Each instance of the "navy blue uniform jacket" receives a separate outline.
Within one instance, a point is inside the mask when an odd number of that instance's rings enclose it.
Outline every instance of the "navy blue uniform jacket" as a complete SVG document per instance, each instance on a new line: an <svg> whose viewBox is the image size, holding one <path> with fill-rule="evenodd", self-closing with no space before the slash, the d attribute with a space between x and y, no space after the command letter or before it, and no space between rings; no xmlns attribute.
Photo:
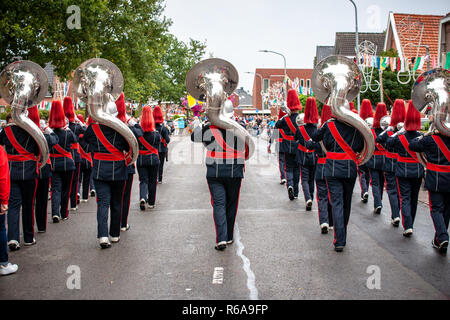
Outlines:
<svg viewBox="0 0 450 320"><path fill-rule="evenodd" d="M383 151L382 148L384 148L381 144L375 143L375 150L374 154L369 161L365 164L365 166L371 169L383 170L385 162L385 156ZM373 129L374 133L375 132L374 140L376 143L376 140L383 131L383 129L379 128Z"/></svg>
<svg viewBox="0 0 450 320"><path fill-rule="evenodd" d="M420 178L424 176L424 170L423 166L419 163L409 163L398 161L396 161L394 170L397 177L410 178ZM404 147L399 138L400 135L404 135L409 142L422 135L422 134L416 131L407 131L394 137L389 137L386 142L386 146L393 149L398 156L407 158L412 159L412 157L407 151Z"/></svg>
<svg viewBox="0 0 450 320"><path fill-rule="evenodd" d="M74 143L78 143L78 139L76 135L68 128L66 129L54 129L54 133L58 136L58 144L61 148L70 153L72 152L71 145ZM70 171L75 170L75 164L74 160L67 157L50 157L52 165L52 171ZM60 154L55 148L56 145L50 149L50 154Z"/></svg>
<svg viewBox="0 0 450 320"><path fill-rule="evenodd" d="M314 152L305 152L299 149L298 150L298 162L303 166L313 166L316 164L317 158ZM299 128L296 133L295 135L295 139L298 143L300 145L306 148L307 150L306 144L306 142L311 139L305 140ZM311 138L311 134L315 133L317 130L317 125L315 124L306 124L302 127L304 127L309 137Z"/></svg>
<svg viewBox="0 0 450 320"><path fill-rule="evenodd" d="M411 141L409 146L411 151L425 153L427 161L434 164L446 166L450 166L450 163L438 146L431 135L417 138ZM427 169L425 180L425 188L430 191L437 192L450 192L450 172L440 172ZM450 148L450 137L439 134L437 134L448 148Z"/></svg>
<svg viewBox="0 0 450 320"><path fill-rule="evenodd" d="M219 159L217 160L207 157L206 161L207 171L206 177L227 178L243 178L244 166L244 159ZM197 127L191 135L191 140L194 142L203 142L207 149L208 150L218 152L223 152L222 145L217 142L210 129L210 125L208 124L201 128ZM238 144L237 137L230 138L232 134L231 131L227 132L226 130L218 128L218 129L222 136L224 141L232 148L241 152L245 152L245 147L243 143ZM232 146L230 140L234 141ZM228 138L225 134L231 135Z"/></svg>
<svg viewBox="0 0 450 320"><path fill-rule="evenodd" d="M139 155L137 162L138 169L140 167L146 167L158 165L160 164L160 162L158 154L154 154L144 155ZM143 139L149 144L157 150L160 144L161 137L158 131L151 131L149 132L144 132L143 135ZM139 146L140 150L146 151L147 149L139 140Z"/></svg>
<svg viewBox="0 0 450 320"><path fill-rule="evenodd" d="M290 128L286 120L286 116L277 121L274 128L279 130L278 135L282 140L279 145L279 152L282 152L291 154L296 155L298 150L298 142L294 139L295 134L298 130L298 126L296 123L296 119L299 113L292 113L289 117L295 130L295 132ZM282 133L291 138L293 140L289 140L282 138Z"/></svg>
<svg viewBox="0 0 450 320"><path fill-rule="evenodd" d="M37 178L38 170L38 162L33 160L26 161L8 161L11 180L31 180ZM28 132L21 128L15 125L10 127L15 138L18 143L26 150L34 155L39 156L40 152L37 144ZM0 144L4 146L5 150L8 155L19 155L18 151L14 148L8 138L4 129L0 134Z"/></svg>
<svg viewBox="0 0 450 320"><path fill-rule="evenodd" d="M328 152L345 153L331 133L328 125L330 121L334 121L336 127L341 136L354 152L361 152L364 146L364 142L362 134L354 128L336 119L334 120L330 120L323 124L311 137L316 142L322 141L325 147ZM356 163L352 160L337 160L327 159L324 170L324 174L326 177L345 178L357 178L357 168Z"/></svg>
<svg viewBox="0 0 450 320"><path fill-rule="evenodd" d="M108 181L119 181L128 179L128 174L126 162L125 160L110 161L108 160L99 160L95 159L95 153L110 153L103 144L102 144L95 134L91 124L87 129L82 139L83 142L87 144L89 152L93 153L93 178L97 180ZM122 152L128 152L130 147L125 139L113 129L100 123L99 127L106 139L117 149Z"/></svg>
<svg viewBox="0 0 450 320"><path fill-rule="evenodd" d="M50 151L54 145L58 144L59 139L57 135L53 132L50 134L43 134L46 139L49 149ZM52 175L51 165L47 163L47 164L40 169L39 170L39 179L45 179L51 177Z"/></svg>
<svg viewBox="0 0 450 320"><path fill-rule="evenodd" d="M167 147L168 143L170 142L169 131L163 124L156 124L155 127L156 131L160 134L161 138L161 141L159 146L158 149L159 152L167 152L168 148Z"/></svg>
<svg viewBox="0 0 450 320"><path fill-rule="evenodd" d="M79 124L75 122L69 122L69 128L75 135L77 138L79 142L80 138L80 135L83 135L86 129L82 126ZM77 163L81 161L81 157L79 151L76 149L72 149L71 152L72 152L72 156L75 162Z"/></svg>

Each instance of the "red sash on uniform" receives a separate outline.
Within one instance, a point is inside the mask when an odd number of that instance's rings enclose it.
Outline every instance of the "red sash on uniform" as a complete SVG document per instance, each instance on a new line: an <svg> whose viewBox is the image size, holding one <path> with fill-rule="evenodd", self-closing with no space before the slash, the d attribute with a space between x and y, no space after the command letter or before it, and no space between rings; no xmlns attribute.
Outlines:
<svg viewBox="0 0 450 320"><path fill-rule="evenodd" d="M409 143L405 135L399 135L399 139L408 154L410 154L413 159L406 157L398 156L397 159L399 162L408 163L419 163L418 157L417 156L415 152L410 151L409 147Z"/></svg>
<svg viewBox="0 0 450 320"><path fill-rule="evenodd" d="M385 149L385 156L388 158L396 160L397 158L397 154L395 153L389 152L389 151ZM389 131L388 130L388 135L391 136L393 135L393 132Z"/></svg>
<svg viewBox="0 0 450 320"><path fill-rule="evenodd" d="M310 140L310 138L304 126L300 126L299 128L300 132L302 135L305 141L305 142ZM309 150L305 147L299 143L298 145L298 149L304 152L308 153L312 153L314 152L313 150Z"/></svg>
<svg viewBox="0 0 450 320"><path fill-rule="evenodd" d="M105 148L110 152L108 153L102 153L98 152L94 153L94 159L98 160L111 161L121 161L126 160L126 157L124 153L120 151L108 141L106 137L103 134L98 124L93 124L92 127L97 137Z"/></svg>
<svg viewBox="0 0 450 320"><path fill-rule="evenodd" d="M231 147L224 141L220 131L214 126L210 126L210 129L216 141L221 147L224 151L220 152L208 150L206 155L208 158L221 159L236 159L240 158L244 159L245 157L245 153L240 151L238 151Z"/></svg>
<svg viewBox="0 0 450 320"><path fill-rule="evenodd" d="M435 135L432 135L432 137L444 155L446 159L450 162L450 151L440 137ZM440 165L427 162L427 169L438 172L443 172L450 173L450 166L446 165Z"/></svg>
<svg viewBox="0 0 450 320"><path fill-rule="evenodd" d="M64 149L58 144L54 146L53 145L53 149L57 151L57 153L50 153L50 157L57 158L61 158L65 157L69 158L73 160L72 154Z"/></svg>
<svg viewBox="0 0 450 320"><path fill-rule="evenodd" d="M380 144L376 142L376 139L377 137L374 129L372 129L372 133L374 137L375 141L376 148L379 149L374 151L373 155L385 155L387 150Z"/></svg>
<svg viewBox="0 0 450 320"><path fill-rule="evenodd" d="M332 135L335 139L344 152L345 153L327 152L327 159L338 160L352 160L356 163L358 164L359 162L356 154L353 150L345 141L341 136L338 131L334 123L335 122L330 122L329 121L328 126Z"/></svg>
<svg viewBox="0 0 450 320"><path fill-rule="evenodd" d="M278 129L280 134L281 134L282 138L279 138L279 142L282 142L283 140L294 141L294 137L286 134L285 133L283 129Z"/></svg>
<svg viewBox="0 0 450 320"><path fill-rule="evenodd" d="M318 159L317 163L320 164L325 164L326 162L326 157L318 157Z"/></svg>
<svg viewBox="0 0 450 320"><path fill-rule="evenodd" d="M87 160L91 165L92 167L93 165L92 158L90 153L87 153L83 150L84 149L80 147L79 150L81 158Z"/></svg>
<svg viewBox="0 0 450 320"><path fill-rule="evenodd" d="M286 117L285 119L287 124L294 135L296 133L296 129L291 120L289 117Z"/></svg>
<svg viewBox="0 0 450 320"><path fill-rule="evenodd" d="M142 155L149 155L154 154L158 155L158 150L152 146L147 142L143 136L142 136L138 138L140 139L139 140L144 146L147 150L139 150L139 154Z"/></svg>
<svg viewBox="0 0 450 320"><path fill-rule="evenodd" d="M29 152L19 144L17 140L15 139L14 135L10 126L9 126L4 129L8 139L19 154L20 155L13 155L7 154L7 156L9 161L38 161L38 159L34 154Z"/></svg>

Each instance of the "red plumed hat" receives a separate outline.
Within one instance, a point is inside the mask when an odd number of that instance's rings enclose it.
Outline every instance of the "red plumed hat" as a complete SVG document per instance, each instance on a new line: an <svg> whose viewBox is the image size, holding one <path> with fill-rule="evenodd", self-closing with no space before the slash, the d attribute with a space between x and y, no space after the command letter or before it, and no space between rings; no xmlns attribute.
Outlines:
<svg viewBox="0 0 450 320"><path fill-rule="evenodd" d="M80 121L81 122L84 124L85 124L84 118L82 114L77 114L77 117Z"/></svg>
<svg viewBox="0 0 450 320"><path fill-rule="evenodd" d="M74 108L72 100L73 99L69 96L65 96L63 102L63 108L65 116L66 117L68 118L69 122L74 122L75 118Z"/></svg>
<svg viewBox="0 0 450 320"><path fill-rule="evenodd" d="M144 106L143 110L142 111L142 116L140 122L140 124L144 132L148 132L156 130L155 129L155 124L153 116L152 108L149 106Z"/></svg>
<svg viewBox="0 0 450 320"><path fill-rule="evenodd" d="M359 114L362 119L365 120L370 117L374 117L371 101L368 99L363 99L362 104L361 102L360 112Z"/></svg>
<svg viewBox="0 0 450 320"><path fill-rule="evenodd" d="M381 118L387 115L387 108L385 104L385 103L380 102L379 104L378 102L376 109L373 122L373 127L374 129L379 128L381 128L380 123Z"/></svg>
<svg viewBox="0 0 450 320"><path fill-rule="evenodd" d="M353 101L351 101L349 102L350 110L354 112L356 111L356 113L358 113L357 110L354 105Z"/></svg>
<svg viewBox="0 0 450 320"><path fill-rule="evenodd" d="M316 99L313 97L308 97L306 103L304 114L304 123L307 124L305 123L317 124L319 119L318 111L317 108Z"/></svg>
<svg viewBox="0 0 450 320"><path fill-rule="evenodd" d="M122 92L118 99L115 101L118 113L117 118L123 122L126 123L126 109L124 97L124 93Z"/></svg>
<svg viewBox="0 0 450 320"><path fill-rule="evenodd" d="M405 115L406 113L404 100L400 99L396 99L393 106L391 114L391 119L390 126L395 127L396 127L399 122L404 122L405 120Z"/></svg>
<svg viewBox="0 0 450 320"><path fill-rule="evenodd" d="M322 125L331 118L332 115L331 108L330 106L324 104L322 108L321 117L321 125Z"/></svg>
<svg viewBox="0 0 450 320"><path fill-rule="evenodd" d="M279 111L278 115L278 119L280 119L285 115L287 114L280 108Z"/></svg>
<svg viewBox="0 0 450 320"><path fill-rule="evenodd" d="M34 106L28 109L28 116L39 128L40 126L40 122L39 113L37 105Z"/></svg>
<svg viewBox="0 0 450 320"><path fill-rule="evenodd" d="M408 131L415 131L420 130L421 126L421 115L416 109L413 104L411 100L410 99L408 106L405 119L404 126L405 130Z"/></svg>
<svg viewBox="0 0 450 320"><path fill-rule="evenodd" d="M153 112L153 116L156 124L160 124L164 122L162 111L160 106L158 105L154 107Z"/></svg>
<svg viewBox="0 0 450 320"><path fill-rule="evenodd" d="M50 128L54 129L63 128L66 124L66 118L64 112L63 107L60 100L53 100L49 116L49 122L48 124Z"/></svg>
<svg viewBox="0 0 450 320"><path fill-rule="evenodd" d="M292 89L291 88L288 92L287 99L287 107L292 111L300 111L302 110L302 106L301 104L297 93L296 90Z"/></svg>

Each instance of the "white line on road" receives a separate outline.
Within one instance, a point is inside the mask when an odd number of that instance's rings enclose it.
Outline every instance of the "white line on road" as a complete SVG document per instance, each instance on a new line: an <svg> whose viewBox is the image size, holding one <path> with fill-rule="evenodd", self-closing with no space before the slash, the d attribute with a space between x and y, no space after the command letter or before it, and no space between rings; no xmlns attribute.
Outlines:
<svg viewBox="0 0 450 320"><path fill-rule="evenodd" d="M223 284L223 276L224 268L222 267L215 267L213 277L212 284Z"/></svg>
<svg viewBox="0 0 450 320"><path fill-rule="evenodd" d="M235 225L235 242L237 246L237 249L236 254L241 257L241 258L243 262L243 268L247 275L247 286L250 292L249 296L250 300L258 300L258 291L255 285L255 276L251 269L250 268L250 261L243 253L244 246L240 240L241 240L239 229L237 223Z"/></svg>

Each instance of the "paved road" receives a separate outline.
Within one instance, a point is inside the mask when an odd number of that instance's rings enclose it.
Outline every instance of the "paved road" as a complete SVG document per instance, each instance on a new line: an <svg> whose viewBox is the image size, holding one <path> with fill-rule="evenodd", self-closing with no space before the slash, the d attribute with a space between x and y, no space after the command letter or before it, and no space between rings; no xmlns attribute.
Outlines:
<svg viewBox="0 0 450 320"><path fill-rule="evenodd" d="M439 256L430 245L434 231L427 205L420 204L413 237L409 239L403 238L401 229L393 228L390 224L389 204L384 200L385 209L379 217L372 213L373 203L362 204L359 200L359 184L356 184L346 250L342 253L333 252L332 234L322 235L319 229L316 202L311 212L306 212L303 198L289 202L285 186L278 185L278 172L275 156L266 153L266 140L255 139L258 151L246 167L245 177L241 190L234 244L222 252L214 250L215 233L209 192L206 184L201 145L191 143L188 137L174 136L163 185L158 185L156 209L140 212L138 204L138 179L134 181L130 218L131 230L121 233L121 241L107 250L100 250L96 241L96 205L93 197L67 220L58 224L49 223L47 234L37 234L37 245L10 253L10 260L21 267L17 274L0 278L0 298L25 299L450 299L450 269L449 256ZM67 272L70 265L79 267L81 277L81 289L68 289L72 274ZM367 284L368 278L374 275L372 270L378 270L380 275L380 289L368 289Z"/></svg>

